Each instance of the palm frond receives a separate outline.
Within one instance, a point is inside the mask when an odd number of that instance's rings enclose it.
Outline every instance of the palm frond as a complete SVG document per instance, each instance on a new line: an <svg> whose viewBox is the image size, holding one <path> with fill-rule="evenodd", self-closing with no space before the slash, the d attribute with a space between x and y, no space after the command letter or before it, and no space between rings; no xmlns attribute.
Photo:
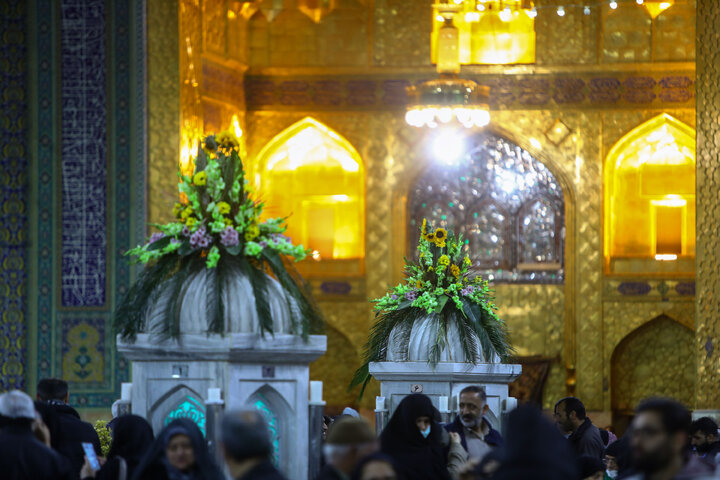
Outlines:
<svg viewBox="0 0 720 480"><path fill-rule="evenodd" d="M482 348L485 361L492 361L494 355L498 356L502 359L506 359L513 354L514 351L510 343L508 333L505 324L497 318L487 305L481 305L473 303L463 299L464 311L471 326L478 337Z"/></svg>
<svg viewBox="0 0 720 480"><path fill-rule="evenodd" d="M163 256L154 264L144 268L137 279L127 291L115 311L113 322L114 331L121 335L125 341L134 341L139 333L144 330L146 315L148 308L159 292L159 287L177 268L181 258L177 256Z"/></svg>
<svg viewBox="0 0 720 480"><path fill-rule="evenodd" d="M183 290L188 288L187 281L190 276L204 267L204 262L200 255L192 255L194 256L183 257L177 272L169 281L169 308L167 309L158 331L156 332L161 340L165 340L169 338L178 338L181 332L180 326L182 305L184 299Z"/></svg>
<svg viewBox="0 0 720 480"><path fill-rule="evenodd" d="M263 336L266 332L273 333L273 324L269 301L267 296L268 294L268 280L264 271L260 268L251 264L246 257L239 257L239 265L241 269L245 274L249 280L252 287L255 300L255 307L258 317L261 333Z"/></svg>

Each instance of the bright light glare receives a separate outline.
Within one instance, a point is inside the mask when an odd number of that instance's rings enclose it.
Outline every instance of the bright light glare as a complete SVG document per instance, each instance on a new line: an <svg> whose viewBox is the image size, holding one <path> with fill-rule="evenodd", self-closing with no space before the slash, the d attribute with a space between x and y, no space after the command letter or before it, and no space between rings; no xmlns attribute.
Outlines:
<svg viewBox="0 0 720 480"><path fill-rule="evenodd" d="M531 8L533 9L527 10L526 9L526 14L527 14L529 18L533 18L537 17L537 11L536 7Z"/></svg>
<svg viewBox="0 0 720 480"><path fill-rule="evenodd" d="M668 2L662 2L659 7L660 7L661 10L669 9L668 8L672 5Z"/></svg>
<svg viewBox="0 0 720 480"><path fill-rule="evenodd" d="M617 9L618 5L616 1L611 1L609 5L612 10Z"/></svg>
<svg viewBox="0 0 720 480"><path fill-rule="evenodd" d="M557 9L557 15L561 17L565 16L565 10L563 6L559 6Z"/></svg>
<svg viewBox="0 0 720 480"><path fill-rule="evenodd" d="M636 0L636 2L638 5L642 5L644 2L644 0Z"/></svg>
<svg viewBox="0 0 720 480"><path fill-rule="evenodd" d="M656 254L654 258L658 261L673 261L677 260L677 255L675 254Z"/></svg>
<svg viewBox="0 0 720 480"><path fill-rule="evenodd" d="M534 138L530 138L530 144L536 149L542 149L542 145L540 141L537 139L533 137Z"/></svg>
<svg viewBox="0 0 720 480"><path fill-rule="evenodd" d="M506 6L499 14L499 18L504 22L509 22L512 18L512 12L510 8Z"/></svg>
<svg viewBox="0 0 720 480"><path fill-rule="evenodd" d="M435 157L440 160L449 165L457 162L465 151L465 142L463 136L456 131L451 129L446 129L438 132L433 141L432 150Z"/></svg>

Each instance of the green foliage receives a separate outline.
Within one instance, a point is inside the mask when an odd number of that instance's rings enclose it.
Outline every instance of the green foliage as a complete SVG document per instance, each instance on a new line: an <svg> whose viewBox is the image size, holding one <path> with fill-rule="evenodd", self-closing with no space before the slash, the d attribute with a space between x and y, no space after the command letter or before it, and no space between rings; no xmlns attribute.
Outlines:
<svg viewBox="0 0 720 480"><path fill-rule="evenodd" d="M112 441L112 437L110 432L107 428L107 421L101 420L97 420L94 425L94 428L99 438L101 447L101 452L103 457L107 458L109 452L111 447Z"/></svg>

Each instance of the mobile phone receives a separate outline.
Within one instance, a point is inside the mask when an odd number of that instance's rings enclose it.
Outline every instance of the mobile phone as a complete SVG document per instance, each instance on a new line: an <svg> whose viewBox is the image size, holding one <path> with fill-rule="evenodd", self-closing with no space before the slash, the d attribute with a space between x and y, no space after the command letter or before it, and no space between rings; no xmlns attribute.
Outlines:
<svg viewBox="0 0 720 480"><path fill-rule="evenodd" d="M93 446L92 443L87 443L83 442L82 444L85 454L89 461L91 468L95 471L100 470L100 466L99 461Z"/></svg>

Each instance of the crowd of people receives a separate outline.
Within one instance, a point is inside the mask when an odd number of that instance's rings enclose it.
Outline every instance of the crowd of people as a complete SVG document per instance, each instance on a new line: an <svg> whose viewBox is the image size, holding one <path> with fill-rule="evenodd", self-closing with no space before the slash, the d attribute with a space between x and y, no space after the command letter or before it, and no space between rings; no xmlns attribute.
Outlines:
<svg viewBox="0 0 720 480"><path fill-rule="evenodd" d="M553 422L536 407L524 404L509 414L504 437L489 422L486 392L481 386L468 386L459 394L458 416L444 425L429 396L411 393L398 404L384 429L377 435L368 422L351 408L335 419L323 418L323 466L315 480L471 480L482 479L505 480L679 480L720 478L720 440L717 423L708 416L692 421L688 409L675 401L661 398L649 399L639 405L629 429L621 438L592 424L581 401L571 396L556 403ZM273 448L267 426L259 413L252 410L228 412L221 423L221 462L209 451L207 442L195 422L178 418L167 425L155 436L147 420L135 415L121 415L107 424L113 440L107 455L103 457L97 432L70 406L67 382L49 378L39 383L35 402L24 392L14 391L0 395L0 478L12 480L78 479L119 480L282 480L286 478L270 461Z"/></svg>

